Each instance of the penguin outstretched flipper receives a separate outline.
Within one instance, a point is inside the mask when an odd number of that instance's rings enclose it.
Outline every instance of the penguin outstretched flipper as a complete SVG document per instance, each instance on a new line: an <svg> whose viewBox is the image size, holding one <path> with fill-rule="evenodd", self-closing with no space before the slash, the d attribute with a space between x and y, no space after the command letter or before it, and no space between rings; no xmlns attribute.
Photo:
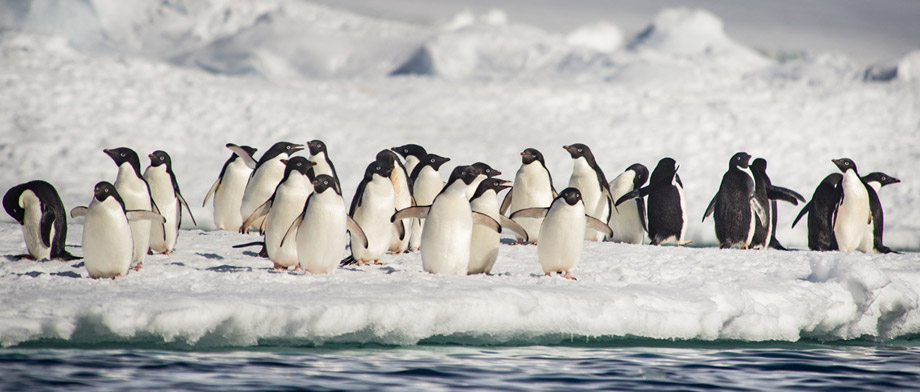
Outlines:
<svg viewBox="0 0 920 392"><path fill-rule="evenodd" d="M71 211L71 217L73 218L84 217L89 209L85 206L77 206L79 207L74 207Z"/></svg>
<svg viewBox="0 0 920 392"><path fill-rule="evenodd" d="M255 169L258 163L253 159L252 154L246 151L243 147L236 145L232 143L227 143L226 147L234 153L251 169Z"/></svg>
<svg viewBox="0 0 920 392"><path fill-rule="evenodd" d="M391 222L395 222L399 220L407 219L412 218L425 218L429 211L431 206L416 206L412 207L409 207L396 212L391 218Z"/></svg>
<svg viewBox="0 0 920 392"><path fill-rule="evenodd" d="M251 214L243 223L240 228L240 234L249 234L249 227L258 219L268 214L271 208L273 202L273 198L270 198L251 213ZM262 231L262 227L260 227L260 232Z"/></svg>
<svg viewBox="0 0 920 392"><path fill-rule="evenodd" d="M503 228L508 228L518 236L523 239L524 244L525 243L529 242L529 236L526 231L521 225L507 217L500 215L500 223Z"/></svg>
<svg viewBox="0 0 920 392"><path fill-rule="evenodd" d="M805 204L793 222L792 227L793 228L794 228L801 218L805 216L811 210L812 206L812 202L810 200L809 202Z"/></svg>
<svg viewBox="0 0 920 392"><path fill-rule="evenodd" d="M502 226L496 220L485 214L479 212L473 211L472 216L473 223L485 226L499 233L503 232L502 231Z"/></svg>
<svg viewBox="0 0 920 392"><path fill-rule="evenodd" d="M513 189L509 187L509 190L506 194L504 198L500 207L499 213L504 216L506 212L507 211L511 204L512 200Z"/></svg>
<svg viewBox="0 0 920 392"><path fill-rule="evenodd" d="M586 215L586 226L590 228L603 234L608 237L613 237L613 230L605 223L593 217Z"/></svg>
<svg viewBox="0 0 920 392"><path fill-rule="evenodd" d="M128 221L132 221L147 220L157 223L165 223L165 218L161 215L153 211L141 210L129 210L125 213Z"/></svg>
<svg viewBox="0 0 920 392"><path fill-rule="evenodd" d="M780 200L788 202L794 205L798 205L799 200L804 203L806 201L803 196L796 192L786 188L775 186L771 186L767 191L767 195L769 199L774 200Z"/></svg>
<svg viewBox="0 0 920 392"><path fill-rule="evenodd" d="M346 229L362 241L362 246L366 248L369 243L366 235L363 230L356 221L355 221L350 217L346 217ZM406 233L403 231L402 236Z"/></svg>
<svg viewBox="0 0 920 392"><path fill-rule="evenodd" d="M705 221L705 219L711 215L714 211L715 206L718 195L715 195L709 204L707 208L701 221Z"/></svg>
<svg viewBox="0 0 920 392"><path fill-rule="evenodd" d="M762 224L768 224L767 220L767 216L768 216L764 207L758 199L751 197L751 205L755 213L757 220Z"/></svg>
<svg viewBox="0 0 920 392"><path fill-rule="evenodd" d="M545 207L543 208L536 207L534 208L528 208L516 211L508 218L512 219L519 218L544 218L547 214L550 209Z"/></svg>

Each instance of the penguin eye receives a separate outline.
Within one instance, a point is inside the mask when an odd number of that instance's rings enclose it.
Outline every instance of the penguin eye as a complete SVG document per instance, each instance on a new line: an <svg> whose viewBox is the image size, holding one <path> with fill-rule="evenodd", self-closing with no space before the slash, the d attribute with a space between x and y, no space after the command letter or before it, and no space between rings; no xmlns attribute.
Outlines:
<svg viewBox="0 0 920 392"><path fill-rule="evenodd" d="M883 181L887 180L887 177L884 177L884 176L880 179Z"/></svg>
<svg viewBox="0 0 920 392"><path fill-rule="evenodd" d="M579 152L580 154L583 150L580 148L576 150Z"/></svg>
<svg viewBox="0 0 920 392"><path fill-rule="evenodd" d="M125 153L121 153L120 155L121 157L125 157L127 155Z"/></svg>
<svg viewBox="0 0 920 392"><path fill-rule="evenodd" d="M430 162L433 163L435 162L435 159L431 159Z"/></svg>
<svg viewBox="0 0 920 392"><path fill-rule="evenodd" d="M323 183L324 185L328 185L329 184L328 181L324 181Z"/></svg>
<svg viewBox="0 0 920 392"><path fill-rule="evenodd" d="M108 193L109 191L108 187L107 189L106 187L104 190L105 193Z"/></svg>

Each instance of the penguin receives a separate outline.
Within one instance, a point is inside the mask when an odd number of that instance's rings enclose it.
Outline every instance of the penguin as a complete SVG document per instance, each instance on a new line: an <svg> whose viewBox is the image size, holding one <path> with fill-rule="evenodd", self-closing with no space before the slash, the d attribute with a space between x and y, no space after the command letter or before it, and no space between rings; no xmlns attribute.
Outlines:
<svg viewBox="0 0 920 392"><path fill-rule="evenodd" d="M214 197L213 204L213 221L219 230L234 231L239 231L243 218L240 213L240 209L244 191L251 174L257 163L253 157L257 149L249 146L239 146L229 143L225 146L233 151L229 159L225 162L217 179L209 190L203 202L202 207L206 205L209 198Z"/></svg>
<svg viewBox="0 0 920 392"><path fill-rule="evenodd" d="M615 235L609 241L633 244L642 244L647 229L645 203L644 198L640 196L635 201L629 200L622 208L616 207L611 213L607 225L612 228ZM630 192L641 189L649 177L649 171L644 165L637 163L631 165L622 173L609 183L611 197L615 200Z"/></svg>
<svg viewBox="0 0 920 392"><path fill-rule="evenodd" d="M440 193L444 186L444 181L439 172L440 167L451 159L434 154L427 154L413 170L410 176L410 182L416 206L423 206L432 204L436 196ZM424 219L412 219L409 232L411 233L409 247L410 250L420 250L421 238L424 225Z"/></svg>
<svg viewBox="0 0 920 392"><path fill-rule="evenodd" d="M170 156L164 151L158 150L148 155L150 166L145 170L144 177L148 184L156 208L155 212L163 216L166 220L165 224L151 226L149 247L151 251L168 255L172 252L175 247L182 216L180 208L185 207L193 224L198 226L187 203L181 193L173 171Z"/></svg>
<svg viewBox="0 0 920 392"><path fill-rule="evenodd" d="M892 253L893 251L883 244L883 239L884 221L883 212L879 197L877 192L884 186L900 182L900 180L884 173L874 172L862 177L863 182L867 185L867 192L869 197L870 209L872 217L872 224L868 226L858 249L865 253Z"/></svg>
<svg viewBox="0 0 920 392"><path fill-rule="evenodd" d="M766 215L763 223L758 222L750 247L754 249L764 249L768 247L780 250L786 250L775 237L777 221L777 200L785 201L797 206L799 201L805 202L804 197L798 193L789 189L773 185L771 180L766 173L767 163L764 158L757 158L751 162L750 169L755 181L755 196L765 211Z"/></svg>
<svg viewBox="0 0 920 392"><path fill-rule="evenodd" d="M749 248L758 224L769 224L764 208L755 196L755 181L749 167L750 155L744 152L738 152L729 160L729 169L723 176L720 188L709 204L702 220L714 213L715 232L721 248L729 248L735 246L745 249Z"/></svg>
<svg viewBox="0 0 920 392"><path fill-rule="evenodd" d="M479 171L479 173L472 183L471 183L467 189L467 194L468 200L472 198L478 187L481 182L486 179L501 175L501 172L493 168L487 164L482 162L477 162L471 165L473 167Z"/></svg>
<svg viewBox="0 0 920 392"><path fill-rule="evenodd" d="M310 155L310 161L314 163L314 174L319 175L324 174L333 177L335 180L337 190L341 191L341 185L334 165L328 155L326 144L320 140L316 139L307 143Z"/></svg>
<svg viewBox="0 0 920 392"><path fill-rule="evenodd" d="M499 222L503 229L510 229L515 232L517 237L527 240L528 236L525 229L510 219L500 215L497 195L501 190L509 188L508 181L493 177L484 180L479 184L470 202L471 210L475 213L485 214L494 220ZM469 274L478 274L482 273L489 274L497 258L500 241L500 234L491 229L480 225L474 225L472 229L470 256L467 272Z"/></svg>
<svg viewBox="0 0 920 392"><path fill-rule="evenodd" d="M67 229L66 214L63 203L55 188L50 183L39 180L35 180L26 183L17 185L8 190L2 200L5 211L22 226L23 236L28 253L17 257L35 260L46 259L68 261L80 258L69 253L65 248Z"/></svg>
<svg viewBox="0 0 920 392"><path fill-rule="evenodd" d="M116 180L114 184L127 210L134 210L155 211L155 207L148 184L140 172L140 160L135 151L126 147L102 150L110 156L119 168ZM149 248L151 225L151 220L138 220L130 222L134 248L132 260L136 270L141 269Z"/></svg>
<svg viewBox="0 0 920 392"><path fill-rule="evenodd" d="M833 214L833 230L838 250L845 252L849 252L857 249L866 231L868 225L872 225L872 217L867 186L859 176L855 162L848 158L833 159L832 161L844 175L840 186L836 188L836 207Z"/></svg>
<svg viewBox="0 0 920 392"><path fill-rule="evenodd" d="M427 151L422 146L415 144L407 144L399 147L392 147L391 150L402 156L405 161L405 168L407 173L411 174L418 163L427 155Z"/></svg>
<svg viewBox="0 0 920 392"><path fill-rule="evenodd" d="M240 207L240 214L243 219L250 216L255 210L269 199L284 176L286 165L280 160L286 160L293 154L303 149L302 145L286 142L278 142L262 155L251 174L244 191ZM260 218L252 222L250 227L241 227L241 229L260 228L264 220Z"/></svg>
<svg viewBox="0 0 920 392"><path fill-rule="evenodd" d="M243 223L241 232L245 232L254 220L265 218L260 233L265 236L264 246L268 257L273 263L273 269L279 270L298 265L298 258L296 244L292 241L282 248L281 243L284 236L299 212L301 212L308 197L313 191L312 182L314 178L313 167L314 163L301 156L297 156L280 161L285 164L285 171L281 180L270 198L253 212Z"/></svg>
<svg viewBox="0 0 920 392"><path fill-rule="evenodd" d="M808 214L808 248L815 251L826 251L837 250L837 245L833 230L833 215L837 201L837 189L842 181L843 175L839 173L832 173L825 177L816 188L810 201L806 203L795 219L792 225L793 229L805 214Z"/></svg>
<svg viewBox="0 0 920 392"><path fill-rule="evenodd" d="M572 280L577 279L571 274L580 260L584 245L583 231L586 226L610 238L614 235L613 230L605 223L587 214L585 209L580 190L572 186L563 190L553 202L549 208L531 208L517 211L512 215L512 219L519 216L544 217L541 229L542 236L537 245L538 257L545 276L550 276L552 272L564 273L563 277Z"/></svg>
<svg viewBox="0 0 920 392"><path fill-rule="evenodd" d="M648 195L647 206L647 226L650 243L656 245L672 242L680 246L692 243L685 240L686 230L688 221L687 214L686 200L681 179L677 171L679 167L673 158L667 157L660 160L650 176L649 185L638 190L631 191L617 199L615 206L619 206L629 200Z"/></svg>
<svg viewBox="0 0 920 392"><path fill-rule="evenodd" d="M390 218L395 212L395 196L393 186L389 179L392 169L387 163L374 160L367 167L362 180L359 184L352 201L348 215L362 228L366 239L366 246L360 246L363 242L356 233L352 232L351 237L351 247L352 255L342 260L342 264L353 264L364 265L369 263L380 264L380 260L386 253L391 243L394 227L403 227L394 225ZM403 236L405 232L396 234Z"/></svg>
<svg viewBox="0 0 920 392"><path fill-rule="evenodd" d="M557 196L551 175L545 164L544 158L541 152L533 148L527 148L521 154L522 164L516 174L512 188L506 195L501 205L500 212L503 216L507 212L512 214L517 211L528 208L548 208ZM528 243L536 244L539 239L539 233L543 218L528 218L522 217L515 220L528 234ZM518 236L517 240L520 244L524 239Z"/></svg>
<svg viewBox="0 0 920 392"><path fill-rule="evenodd" d="M317 274L332 274L338 265L346 245L346 230L360 241L352 246L367 247L367 238L360 226L346 214L343 197L335 189L335 179L327 175L318 175L312 182L314 191L307 199L300 214L296 218L282 240L281 247L286 247L288 241L295 241L300 268L306 273Z"/></svg>
<svg viewBox="0 0 920 392"><path fill-rule="evenodd" d="M92 278L115 278L126 275L131 263L136 248L133 243L133 233L128 222L141 220L161 224L165 223L165 218L160 215L148 210L126 210L125 202L119 194L115 186L110 183L104 181L96 184L94 188L94 195L89 207L76 207L71 212L72 217L85 217L82 241L85 267Z"/></svg>
<svg viewBox="0 0 920 392"><path fill-rule="evenodd" d="M501 233L501 226L497 221L485 214L473 212L469 200L466 196L467 189L482 171L471 166L459 166L454 168L447 183L430 206L416 206L398 212L390 219L394 221L414 217L425 217L425 226L421 239L421 254L423 269L428 273L439 274L467 275L470 258L473 223L484 224L496 232Z"/></svg>
<svg viewBox="0 0 920 392"><path fill-rule="evenodd" d="M382 150L376 155L376 160L385 163L392 168L389 179L393 186L394 190L395 209L396 211L413 206L413 199L409 182L409 176L405 168L395 152L388 150ZM411 225L408 225L404 222L394 222L393 235L388 251L392 253L404 253L409 247ZM398 235L399 231L405 232L403 236ZM401 228L394 227L397 225L402 226Z"/></svg>
<svg viewBox="0 0 920 392"><path fill-rule="evenodd" d="M610 195L609 184L603 172L596 162L595 158L589 147L580 143L569 145L562 147L569 153L574 162L573 172L569 180L568 186L578 188L583 198L582 200L589 215L604 222L608 222L613 205ZM596 231L587 228L584 239L592 241L600 241L605 238Z"/></svg>

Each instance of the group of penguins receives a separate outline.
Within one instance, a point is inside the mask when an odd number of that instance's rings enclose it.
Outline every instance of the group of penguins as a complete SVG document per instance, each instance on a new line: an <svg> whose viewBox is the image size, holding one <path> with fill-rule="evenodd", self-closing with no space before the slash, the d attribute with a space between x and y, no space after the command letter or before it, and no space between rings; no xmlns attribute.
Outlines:
<svg viewBox="0 0 920 392"><path fill-rule="evenodd" d="M455 167L445 183L438 169L451 159L428 152L421 145L409 144L380 151L367 167L347 211L336 169L322 140L312 140L305 145L278 141L256 161L256 148L226 144L232 153L204 200L203 206L213 197L214 222L219 229L244 233L257 229L265 240L236 246L262 245L261 256L271 259L275 269L293 269L316 274L327 274L344 264L378 264L385 254L420 251L425 272L458 275L489 273L496 261L503 228L512 231L518 244L536 244L539 261L546 276L556 272L571 280L586 240L642 244L647 233L650 243L686 245L687 207L676 161L668 157L661 159L651 174L643 164L633 164L609 183L589 147L581 143L563 146L575 163L567 188L557 193L541 152L533 148L524 149L514 183L495 177L502 173L481 162ZM97 182L90 206L72 208L71 217L85 217L82 244L84 265L92 278L115 278L141 268L147 254L171 254L176 244L183 206L197 225L180 191L168 153L159 150L149 154L150 164L142 175L139 155L128 147L102 150L118 165L116 182ZM840 172L826 176L792 225L808 214L809 249L891 253L882 240L883 214L877 193L881 187L900 180L877 171L861 178L851 158L833 159ZM773 185L766 173L766 160L740 152L730 158L729 167L702 220L712 215L720 248L785 249L775 238L777 199L797 205L806 199L792 190ZM51 184L38 180L14 186L3 197L3 207L22 227L29 259L78 259L65 250L66 215L62 201ZM307 147L310 158L293 155ZM350 236L351 255L342 260ZM510 188L500 204L497 194Z"/></svg>

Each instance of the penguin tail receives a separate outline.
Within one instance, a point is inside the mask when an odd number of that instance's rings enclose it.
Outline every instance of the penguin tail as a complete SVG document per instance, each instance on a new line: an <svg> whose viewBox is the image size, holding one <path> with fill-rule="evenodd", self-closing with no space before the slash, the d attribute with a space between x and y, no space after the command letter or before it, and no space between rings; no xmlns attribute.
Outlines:
<svg viewBox="0 0 920 392"><path fill-rule="evenodd" d="M255 246L263 246L264 248L264 241L258 241L254 242L246 243L242 244L234 245L231 247L237 249L239 248L243 248Z"/></svg>
<svg viewBox="0 0 920 392"><path fill-rule="evenodd" d="M75 256L66 251L61 251L60 253L53 257L52 258L53 260L64 261L70 261L83 259L83 257L77 256Z"/></svg>
<svg viewBox="0 0 920 392"><path fill-rule="evenodd" d="M769 245L769 249L770 248L783 251L789 250L783 246L774 236L770 241Z"/></svg>
<svg viewBox="0 0 920 392"><path fill-rule="evenodd" d="M357 260L355 259L353 255L349 255L349 256L341 260L340 265L344 266L345 265L352 265L357 264Z"/></svg>

